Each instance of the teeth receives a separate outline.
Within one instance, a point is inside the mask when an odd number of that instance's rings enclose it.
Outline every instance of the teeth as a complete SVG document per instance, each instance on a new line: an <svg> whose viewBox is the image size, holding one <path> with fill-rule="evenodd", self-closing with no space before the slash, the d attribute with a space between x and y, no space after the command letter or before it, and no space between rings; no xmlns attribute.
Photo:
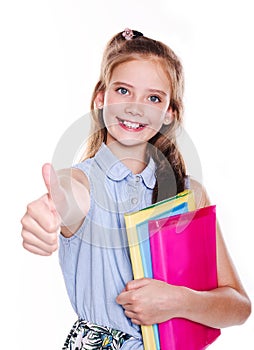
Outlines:
<svg viewBox="0 0 254 350"><path fill-rule="evenodd" d="M139 124L129 122L125 121L122 123L129 128L137 129L139 126Z"/></svg>
<svg viewBox="0 0 254 350"><path fill-rule="evenodd" d="M129 121L122 120L122 122L126 127L134 129L138 129L140 127L145 126L142 124L129 122Z"/></svg>

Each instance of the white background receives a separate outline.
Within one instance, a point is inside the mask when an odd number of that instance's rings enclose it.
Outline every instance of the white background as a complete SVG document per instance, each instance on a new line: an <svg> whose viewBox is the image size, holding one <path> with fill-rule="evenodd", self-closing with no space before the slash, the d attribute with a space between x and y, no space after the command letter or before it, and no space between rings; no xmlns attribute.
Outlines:
<svg viewBox="0 0 254 350"><path fill-rule="evenodd" d="M253 216L253 122L253 86L254 70L252 1L217 0L211 1L193 0L120 1L50 0L13 0L0 3L0 104L1 126L0 130L1 154L1 252L0 256L1 278L1 332L0 347L27 350L55 350L60 349L71 326L76 318L68 300L58 262L57 253L48 258L32 255L21 247L20 220L25 211L26 204L43 194L45 190L41 176L41 167L44 162L50 161L59 138L72 123L88 112L92 90L98 78L101 55L105 45L111 36L127 27L139 30L146 35L163 41L170 45L181 58L185 69L186 86L185 97L185 127L198 151L202 166L203 180L213 203L217 205L217 211L227 245L249 296L253 298L254 289ZM244 325L223 329L221 337L209 348L214 349L254 349L253 329L254 319L252 315Z"/></svg>

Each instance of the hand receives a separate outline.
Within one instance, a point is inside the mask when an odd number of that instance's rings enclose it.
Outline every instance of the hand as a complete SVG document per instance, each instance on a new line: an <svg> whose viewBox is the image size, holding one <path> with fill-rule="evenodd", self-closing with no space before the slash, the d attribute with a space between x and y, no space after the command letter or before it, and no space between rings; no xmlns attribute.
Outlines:
<svg viewBox="0 0 254 350"><path fill-rule="evenodd" d="M122 305L125 310L125 315L130 318L133 323L140 325L150 325L156 323L160 323L177 316L177 312L180 304L180 291L181 287L173 286L161 281L153 279L143 278L128 282L123 292L119 294L116 300L118 304Z"/></svg>
<svg viewBox="0 0 254 350"><path fill-rule="evenodd" d="M58 210L63 212L67 209L67 205L64 192L60 185L54 168L49 164L45 164L42 169L42 174L48 193L28 205L27 210L21 221L22 225L22 230L21 234L23 239L23 244L24 248L33 253L45 256L51 255L58 247L58 236L61 220ZM52 196L54 200L53 202Z"/></svg>

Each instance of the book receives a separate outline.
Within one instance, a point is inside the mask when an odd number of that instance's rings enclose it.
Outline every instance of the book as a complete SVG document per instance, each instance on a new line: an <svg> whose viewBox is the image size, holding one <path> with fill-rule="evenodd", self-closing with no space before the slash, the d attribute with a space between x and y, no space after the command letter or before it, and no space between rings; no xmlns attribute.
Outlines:
<svg viewBox="0 0 254 350"><path fill-rule="evenodd" d="M149 226L150 244L153 274L154 278L164 281L170 284L188 287L195 290L202 291L206 291L217 287L216 239L216 209L215 205L195 210L195 211L160 219L149 221ZM160 346L161 350L199 350L207 348L220 334L220 330L210 327L182 318L174 318L165 322L158 324Z"/></svg>
<svg viewBox="0 0 254 350"><path fill-rule="evenodd" d="M152 264L151 255L150 245L149 234L148 226L149 220L152 220L164 218L183 213L188 211L188 202L184 202L174 207L159 214L151 217L147 219L136 225L136 228L138 236L139 243L142 262L143 271L144 273L144 277L151 278L153 278Z"/></svg>
<svg viewBox="0 0 254 350"><path fill-rule="evenodd" d="M156 203L138 211L130 213L126 213L124 216L128 241L134 280L145 277L140 248L140 244L138 235L137 230L137 226L144 221L149 219L164 212L171 210L175 207L183 203L187 203L189 210L194 210L195 206L194 193L190 190L186 190L174 196ZM156 324L151 326L141 326L142 335L145 350L159 350L160 348L157 326Z"/></svg>

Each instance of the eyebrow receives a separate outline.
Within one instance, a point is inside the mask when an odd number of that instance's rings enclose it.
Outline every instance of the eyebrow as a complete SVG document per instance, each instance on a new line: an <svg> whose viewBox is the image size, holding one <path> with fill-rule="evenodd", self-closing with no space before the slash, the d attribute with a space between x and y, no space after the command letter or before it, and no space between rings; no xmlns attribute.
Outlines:
<svg viewBox="0 0 254 350"><path fill-rule="evenodd" d="M151 88L146 90L152 93L156 93L161 94L165 96L169 96L168 95L165 91L158 89L153 89ZM119 81L116 81L112 83L112 86L121 85L128 86L126 87L134 88L134 86L128 83Z"/></svg>
<svg viewBox="0 0 254 350"><path fill-rule="evenodd" d="M149 89L147 90L153 93L156 93L161 94L165 96L169 95L168 94L162 90L156 89Z"/></svg>

